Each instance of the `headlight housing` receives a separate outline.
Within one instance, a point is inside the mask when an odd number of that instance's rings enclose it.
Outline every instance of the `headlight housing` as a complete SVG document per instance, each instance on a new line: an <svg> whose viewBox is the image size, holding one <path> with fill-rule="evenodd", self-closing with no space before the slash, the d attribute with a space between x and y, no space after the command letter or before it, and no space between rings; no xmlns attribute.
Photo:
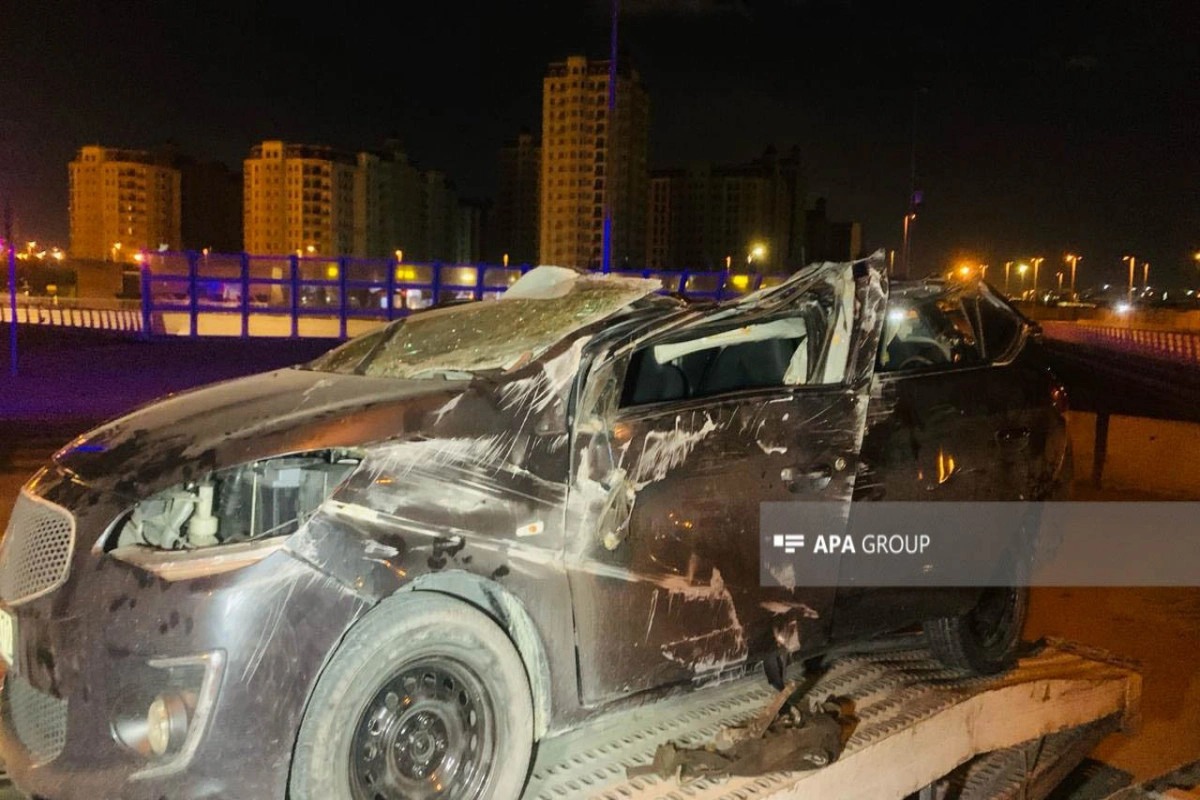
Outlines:
<svg viewBox="0 0 1200 800"><path fill-rule="evenodd" d="M275 457L216 471L199 480L174 485L139 502L118 520L96 546L100 551L171 580L176 580L235 569L256 562L281 547L286 537L301 527L355 470L362 459L355 450L323 450Z"/></svg>

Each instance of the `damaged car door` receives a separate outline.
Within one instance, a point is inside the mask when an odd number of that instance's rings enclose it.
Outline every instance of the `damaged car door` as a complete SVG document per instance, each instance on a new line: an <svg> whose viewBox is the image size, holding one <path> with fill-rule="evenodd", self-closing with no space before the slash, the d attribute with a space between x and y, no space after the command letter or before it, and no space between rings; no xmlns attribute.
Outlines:
<svg viewBox="0 0 1200 800"><path fill-rule="evenodd" d="M762 551L774 544L760 535L760 505L769 501L818 501L844 524L852 489L885 290L877 264L860 263L812 267L782 285L668 326L595 358L581 393L574 440L567 561L573 600L583 703L593 706L641 690L710 677L773 655L818 647L828 638L834 589L801 587L778 558ZM836 555L826 562L836 575Z"/></svg>

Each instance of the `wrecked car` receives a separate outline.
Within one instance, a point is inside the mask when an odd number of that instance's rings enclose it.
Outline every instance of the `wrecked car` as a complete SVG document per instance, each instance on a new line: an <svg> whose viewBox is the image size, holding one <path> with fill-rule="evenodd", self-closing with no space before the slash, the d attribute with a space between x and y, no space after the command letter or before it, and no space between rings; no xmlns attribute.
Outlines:
<svg viewBox="0 0 1200 800"><path fill-rule="evenodd" d="M522 791L534 742L602 713L766 665L768 673L841 642L924 622L939 653L952 665L987 672L1004 666L1017 642L1025 601L1019 589L889 590L761 584L758 506L767 501L819 501L843 508L864 499L1024 498L1051 491L1062 465L1063 425L1031 326L982 286L918 285L890 293L879 255L863 261L810 267L780 284L708 307L661 296L657 281L539 266L518 280L501 299L428 310L377 329L310 363L173 395L78 437L23 487L0 551L0 652L5 662L0 747L11 775L24 790L51 800L94 798L514 798ZM1005 458L996 458L997 428L1020 440ZM955 444L956 468L939 447Z"/></svg>

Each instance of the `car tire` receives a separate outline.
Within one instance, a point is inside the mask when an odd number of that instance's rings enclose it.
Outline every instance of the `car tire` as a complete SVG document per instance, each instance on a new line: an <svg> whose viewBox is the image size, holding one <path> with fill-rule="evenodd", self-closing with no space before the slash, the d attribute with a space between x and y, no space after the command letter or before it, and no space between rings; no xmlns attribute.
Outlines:
<svg viewBox="0 0 1200 800"><path fill-rule="evenodd" d="M294 752L290 781L290 800L390 800L422 794L422 788L439 781L453 800L508 800L519 796L526 781L533 739L533 712L529 681L519 654L505 632L477 608L452 598L430 592L413 592L386 600L351 629L321 675L304 716Z"/></svg>
<svg viewBox="0 0 1200 800"><path fill-rule="evenodd" d="M1027 586L985 587L978 603L968 612L960 616L934 619L925 622L923 627L934 655L947 667L965 670L982 675L993 674L1007 669L1015 663L1028 610L1029 591Z"/></svg>

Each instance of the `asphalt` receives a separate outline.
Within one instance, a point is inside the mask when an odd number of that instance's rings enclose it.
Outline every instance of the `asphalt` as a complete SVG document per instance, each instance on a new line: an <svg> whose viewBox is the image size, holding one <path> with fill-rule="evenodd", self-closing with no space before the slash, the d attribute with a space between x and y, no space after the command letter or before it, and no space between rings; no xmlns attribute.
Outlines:
<svg viewBox="0 0 1200 800"><path fill-rule="evenodd" d="M1134 356L1090 346L1047 340L1046 347L1052 369L1068 390L1070 407L1091 412L1200 422L1200 372L1168 361Z"/></svg>

